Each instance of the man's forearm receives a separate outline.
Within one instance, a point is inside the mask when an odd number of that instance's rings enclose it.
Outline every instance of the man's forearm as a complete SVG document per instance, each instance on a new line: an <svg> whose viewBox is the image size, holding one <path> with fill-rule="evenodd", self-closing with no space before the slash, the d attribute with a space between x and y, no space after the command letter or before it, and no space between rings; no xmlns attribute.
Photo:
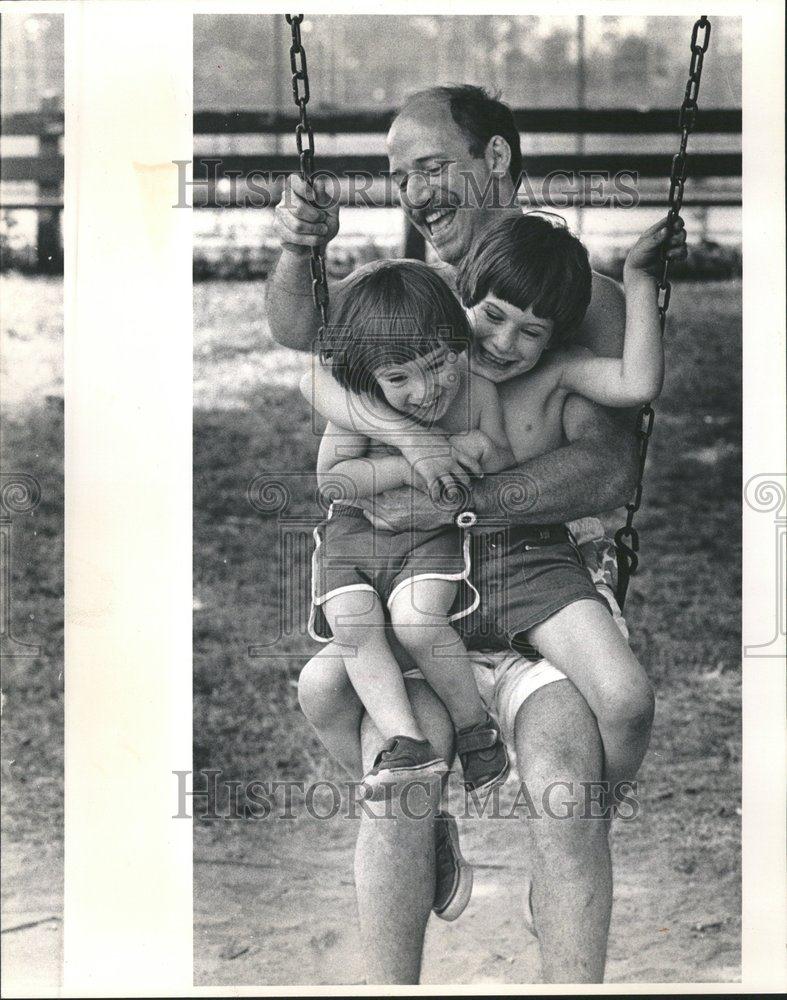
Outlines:
<svg viewBox="0 0 787 1000"><path fill-rule="evenodd" d="M480 519L501 517L514 524L538 524L563 522L592 515L620 506L628 500L634 488L637 460L634 435L622 430L612 449L608 437L602 442L579 440L500 473L487 476L473 486L473 502Z"/></svg>
<svg viewBox="0 0 787 1000"><path fill-rule="evenodd" d="M299 256L285 250L281 254L267 283L266 302L266 312L270 331L275 340L283 346L304 351L312 350L317 338L320 322L319 314L313 303L311 287L310 255Z"/></svg>

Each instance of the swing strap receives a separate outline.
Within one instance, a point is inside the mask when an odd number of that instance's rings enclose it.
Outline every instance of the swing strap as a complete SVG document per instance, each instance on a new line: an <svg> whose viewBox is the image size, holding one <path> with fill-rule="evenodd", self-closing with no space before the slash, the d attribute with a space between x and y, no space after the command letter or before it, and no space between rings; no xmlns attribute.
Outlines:
<svg viewBox="0 0 787 1000"><path fill-rule="evenodd" d="M670 176L668 229L681 211L686 176L686 153L688 138L694 126L698 109L697 99L699 92L704 55L710 42L711 24L704 14L694 24L690 43L691 53L689 76L680 110L678 124L681 134L679 151L673 158ZM649 404L639 410L636 431L639 455L637 484L633 498L626 505L627 515L625 524L615 534L618 575L616 597L622 611L624 607L630 578L637 572L639 562L639 535L633 523L635 514L641 506L646 458L654 421L654 410ZM661 277L658 286L658 305L662 337L664 333L671 292L671 285L668 278L671 261L664 255Z"/></svg>

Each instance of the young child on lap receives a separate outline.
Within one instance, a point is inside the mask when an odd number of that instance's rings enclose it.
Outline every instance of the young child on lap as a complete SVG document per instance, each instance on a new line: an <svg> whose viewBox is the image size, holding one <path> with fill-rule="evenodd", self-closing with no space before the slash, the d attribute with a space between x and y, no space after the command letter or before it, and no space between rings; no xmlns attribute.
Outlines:
<svg viewBox="0 0 787 1000"><path fill-rule="evenodd" d="M590 299L591 274L585 249L569 232L535 215L510 218L483 233L459 272L459 290L475 330L505 323L518 338L510 357L491 356L499 365L515 364L528 380L528 420L516 446L519 463L553 448L565 396L574 391L605 405L627 407L656 398L663 379L663 355L657 306L655 277L667 231L663 222L647 231L630 252L625 265L626 337L622 359L601 358L570 342ZM551 525L547 546L513 543L508 554L509 577L502 610L509 642L524 637L577 685L599 720L609 782L633 778L645 752L652 713L652 692L647 677L612 621L569 537ZM403 357L399 343L386 355L382 347L397 327L394 317L425 315L413 298L412 274L427 275L424 266L402 261L375 268L377 284L401 275L394 297L371 296L363 311L352 311L353 292L347 291L347 345L356 360L347 368L341 350L331 360L334 377L355 396L384 399L396 411L448 432L452 444L490 471L512 464L494 386L458 363L467 356L419 333L417 351ZM462 730L477 728L498 738L482 706L471 696L475 686L463 648L449 624L457 592L458 559L454 529L443 529L428 541L447 547L443 574L417 569L392 580L390 610L394 630L447 707L459 732L457 752L472 772L478 750L462 753ZM409 708L399 668L385 641L382 627L366 628L384 621L374 581L369 580L366 594L343 583L345 600L356 602L349 640L365 640L344 663L359 698L384 735L423 739ZM360 498L413 482L413 471L401 455L377 453L369 439L329 424L321 447L320 471L347 474ZM358 716L348 710L346 689L325 692L326 703L334 697L336 726ZM374 788L396 776L385 768L385 750L369 777ZM403 770L407 776L443 764L425 745L425 760ZM372 362L364 368L364 382L355 378L359 355L367 351ZM447 324L455 333L462 325L445 304ZM408 396L407 385L414 380L422 385L420 396ZM357 323L364 314L372 322L366 333ZM372 532L367 543L375 557L377 532ZM336 745L342 734L329 733L325 744ZM465 710L478 714L476 728L470 725ZM321 606L330 617L335 610L325 601ZM358 276L359 288L370 272ZM351 451L336 452L340 442ZM345 736L357 742L357 732Z"/></svg>
<svg viewBox="0 0 787 1000"><path fill-rule="evenodd" d="M364 781L369 797L379 797L386 785L446 770L448 766L425 739L414 716L399 667L386 638L387 623L446 706L457 730L459 745L472 744L462 755L466 785L478 791L506 779L510 764L496 724L490 719L478 692L464 646L451 623L471 611L478 598L463 582L469 577L468 544L459 528L398 532L375 529L354 501L412 482L410 463L392 449L376 447L366 436L349 433L329 422L321 441L317 469L322 493L344 497L332 503L329 517L317 528L313 572L313 635L332 641L358 696L387 744ZM428 266L414 262L384 262L354 274L334 304L328 342L332 373L349 392L383 399L398 412L451 434L475 430L475 460L484 471L498 471L514 461L504 434L495 386L471 374L466 363L470 332L466 315L446 284Z"/></svg>

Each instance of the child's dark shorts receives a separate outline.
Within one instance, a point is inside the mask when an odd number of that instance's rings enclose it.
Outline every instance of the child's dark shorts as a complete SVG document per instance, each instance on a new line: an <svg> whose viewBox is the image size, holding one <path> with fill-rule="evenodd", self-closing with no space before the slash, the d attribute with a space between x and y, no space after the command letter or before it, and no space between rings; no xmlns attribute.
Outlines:
<svg viewBox="0 0 787 1000"><path fill-rule="evenodd" d="M413 530L395 532L373 528L361 509L344 504L333 504L328 517L314 530L315 548L312 564L312 605L308 631L316 641L329 642L333 636L321 607L331 596L347 591L366 591L376 593L387 610L396 593L417 579L440 579L454 581L459 585L449 618L452 623L472 613L478 605L479 596L470 582L470 538L460 529L443 527L429 531Z"/></svg>
<svg viewBox="0 0 787 1000"><path fill-rule="evenodd" d="M471 581L480 594L480 603L473 613L461 620L457 626L470 649L512 649L529 658L538 658L537 652L527 639L527 632L534 626L570 604L580 600L598 601L609 613L609 605L596 588L573 537L565 525L511 527L497 532L475 536L473 540Z"/></svg>

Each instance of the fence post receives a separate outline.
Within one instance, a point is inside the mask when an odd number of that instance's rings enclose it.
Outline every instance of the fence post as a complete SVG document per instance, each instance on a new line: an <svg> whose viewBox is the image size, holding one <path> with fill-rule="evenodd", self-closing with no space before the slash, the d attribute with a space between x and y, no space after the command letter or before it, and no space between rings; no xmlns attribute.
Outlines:
<svg viewBox="0 0 787 1000"><path fill-rule="evenodd" d="M39 272L54 274L63 272L63 253L60 226L60 214L59 209L52 207L39 208L37 215L37 268ZM59 112L59 98L55 96L47 96L42 99L40 110L43 116L41 128L38 138L38 154L43 163L51 162L59 156L58 142L62 132L59 122L51 117ZM45 170L38 178L37 201L56 201L60 198L62 180L58 171Z"/></svg>

